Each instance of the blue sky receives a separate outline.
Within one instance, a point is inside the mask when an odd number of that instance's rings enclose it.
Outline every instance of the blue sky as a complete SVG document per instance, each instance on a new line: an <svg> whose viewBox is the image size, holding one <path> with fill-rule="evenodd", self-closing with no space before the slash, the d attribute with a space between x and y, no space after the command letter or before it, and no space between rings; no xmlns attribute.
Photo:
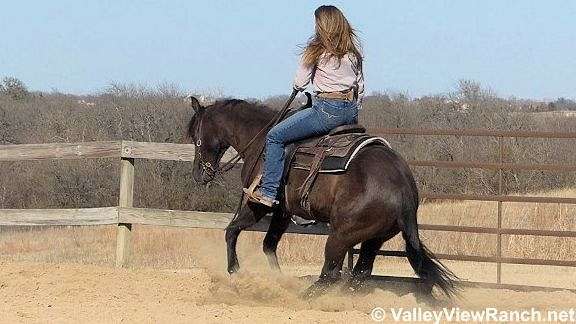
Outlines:
<svg viewBox="0 0 576 324"><path fill-rule="evenodd" d="M262 97L289 92L297 61L298 45L303 44L313 31L313 11L319 5L328 3L317 1L139 1L108 0L58 1L3 1L0 6L0 76L10 75L20 78L32 89L49 91L54 88L64 92L87 93L101 90L112 81L153 85L162 82L173 82L188 90L220 90L226 95L240 97ZM413 96L446 92L453 89L459 79L473 79L505 96L545 99L560 97L576 98L576 1L485 0L471 1L450 1L422 0L418 1L333 1L360 32L366 57L365 72L368 92L386 90L403 91Z"/></svg>

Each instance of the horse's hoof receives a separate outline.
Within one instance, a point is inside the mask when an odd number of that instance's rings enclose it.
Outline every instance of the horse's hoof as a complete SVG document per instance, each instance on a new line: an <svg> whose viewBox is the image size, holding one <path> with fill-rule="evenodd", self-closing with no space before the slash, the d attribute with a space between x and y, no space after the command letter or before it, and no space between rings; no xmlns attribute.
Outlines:
<svg viewBox="0 0 576 324"><path fill-rule="evenodd" d="M356 294L365 292L367 290L366 277L351 276L346 284L341 287L341 292L347 294Z"/></svg>
<svg viewBox="0 0 576 324"><path fill-rule="evenodd" d="M311 299L316 298L326 293L328 289L330 286L330 284L322 282L316 282L307 288L301 296L301 298L307 300Z"/></svg>
<svg viewBox="0 0 576 324"><path fill-rule="evenodd" d="M434 296L431 292L423 292L417 291L415 294L416 300L418 303L422 303L427 305L431 307L439 306L439 302Z"/></svg>
<svg viewBox="0 0 576 324"><path fill-rule="evenodd" d="M239 270L239 266L237 265L233 265L235 266L229 266L227 270L230 276L231 275L237 273Z"/></svg>

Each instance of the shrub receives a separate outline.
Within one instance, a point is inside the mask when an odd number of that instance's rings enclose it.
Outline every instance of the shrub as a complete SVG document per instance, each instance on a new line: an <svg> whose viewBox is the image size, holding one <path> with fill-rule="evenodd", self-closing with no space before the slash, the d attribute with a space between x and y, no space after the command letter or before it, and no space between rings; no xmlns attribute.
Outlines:
<svg viewBox="0 0 576 324"><path fill-rule="evenodd" d="M125 140L180 143L193 112L183 94L175 85L163 84L154 89L132 85L113 84L104 92L96 95L82 96L48 93L20 101L14 100L7 96L0 96L0 144L10 144ZM365 97L359 121L369 128L484 128L510 130L576 131L576 118L554 114L531 113L533 107L542 103L529 100L503 99L471 81L462 82L452 93L415 98L396 93L376 93ZM1 162L0 170L0 208L63 208L109 206L117 203L119 165L117 160L94 160ZM158 208L232 211L235 207L241 186L238 180L238 173L227 175L226 182L207 188L193 183L190 163L169 161L137 161L135 202L137 206ZM385 135L395 149L407 159L428 160L497 162L499 158L496 139L448 136L427 136ZM497 172L479 170L420 168L414 170L420 190L428 192L493 194L498 192ZM514 163L572 163L576 150L573 140L557 140L507 139L505 143L504 161ZM576 180L576 172L551 173L506 171L504 175L504 192L522 192L572 186ZM261 101L278 109L284 104L287 96L275 96ZM204 97L210 99L222 96L219 92L203 93Z"/></svg>
<svg viewBox="0 0 576 324"><path fill-rule="evenodd" d="M15 100L22 100L29 96L29 92L25 84L20 80L14 77L4 77L0 86L0 94L8 96Z"/></svg>

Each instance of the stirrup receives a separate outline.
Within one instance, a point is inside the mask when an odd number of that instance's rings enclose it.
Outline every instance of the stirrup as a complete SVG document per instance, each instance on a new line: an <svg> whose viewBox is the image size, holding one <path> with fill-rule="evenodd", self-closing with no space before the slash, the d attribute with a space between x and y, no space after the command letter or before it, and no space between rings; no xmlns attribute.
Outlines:
<svg viewBox="0 0 576 324"><path fill-rule="evenodd" d="M255 203L261 204L268 207L272 208L273 207L279 203L277 200L264 196L259 190L249 193L247 188L243 188L243 190L247 195L248 200Z"/></svg>
<svg viewBox="0 0 576 324"><path fill-rule="evenodd" d="M262 195L260 191L256 190L259 185L262 178L262 174L258 174L254 179L250 186L247 188L243 188L244 193L247 195L249 201L250 201L264 205L268 207L272 207L280 202L276 200Z"/></svg>
<svg viewBox="0 0 576 324"><path fill-rule="evenodd" d="M292 215L291 218L291 220L294 224L305 227L307 226L314 225L317 223L317 222L318 221L305 219L301 217L296 215Z"/></svg>
<svg viewBox="0 0 576 324"><path fill-rule="evenodd" d="M262 178L262 174L261 173L256 176L251 184L248 188L243 188L243 191L250 196L252 196L254 192L254 191L258 186L259 185Z"/></svg>

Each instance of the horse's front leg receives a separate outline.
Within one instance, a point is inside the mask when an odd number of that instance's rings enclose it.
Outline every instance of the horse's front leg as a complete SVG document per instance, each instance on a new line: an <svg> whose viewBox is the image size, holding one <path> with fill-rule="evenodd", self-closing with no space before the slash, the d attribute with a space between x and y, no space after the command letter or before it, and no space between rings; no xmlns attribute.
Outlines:
<svg viewBox="0 0 576 324"><path fill-rule="evenodd" d="M341 279L341 271L346 252L351 245L339 235L341 233L333 232L328 237L325 248L325 262L318 280L304 292L303 297L306 298L312 298L317 297L323 294L334 284Z"/></svg>
<svg viewBox="0 0 576 324"><path fill-rule="evenodd" d="M275 270L280 270L280 268L276 252L278 244L282 236L285 232L289 225L290 221L290 217L282 211L278 209L273 215L266 235L263 242L263 250L267 257L270 267Z"/></svg>
<svg viewBox="0 0 576 324"><path fill-rule="evenodd" d="M251 204L244 204L236 218L227 226L225 238L227 245L228 272L231 274L237 272L239 269L239 265L236 250L236 248L238 237L241 231L255 224L266 214L267 210L265 207L255 206Z"/></svg>

